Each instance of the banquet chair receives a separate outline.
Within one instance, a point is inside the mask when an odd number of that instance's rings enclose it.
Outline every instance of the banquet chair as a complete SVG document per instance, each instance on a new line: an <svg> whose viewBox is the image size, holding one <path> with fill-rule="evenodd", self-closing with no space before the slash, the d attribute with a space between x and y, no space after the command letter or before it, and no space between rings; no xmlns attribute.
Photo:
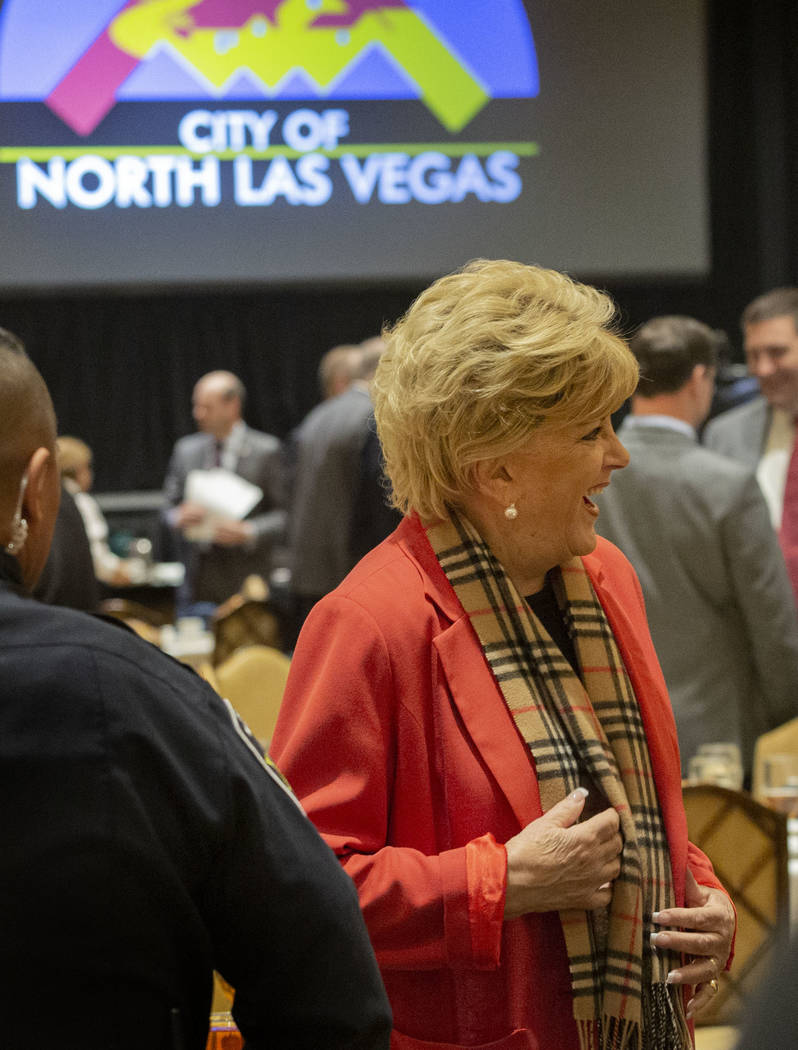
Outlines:
<svg viewBox="0 0 798 1050"><path fill-rule="evenodd" d="M124 623L144 639L159 647L161 638L160 634L163 618L156 612L134 602L123 599L108 599L100 603L99 611L102 615L111 617Z"/></svg>
<svg viewBox="0 0 798 1050"><path fill-rule="evenodd" d="M266 750L275 728L290 665L290 659L277 649L262 645L251 645L238 649L214 669L218 692L231 703Z"/></svg>
<svg viewBox="0 0 798 1050"><path fill-rule="evenodd" d="M218 693L220 688L217 675L213 666L209 661L202 661L196 668L197 673Z"/></svg>
<svg viewBox="0 0 798 1050"><path fill-rule="evenodd" d="M779 931L784 929L788 921L788 882L786 816L770 809L752 798L748 793L709 784L684 785L683 792L690 840L708 856L719 878L734 902L738 920L734 959L731 971L720 973L718 994L696 1020L697 1025L734 1025L739 1021L747 1000L767 971Z"/></svg>
<svg viewBox="0 0 798 1050"><path fill-rule="evenodd" d="M218 607L212 618L211 627L214 637L213 664L218 665L223 662L236 650L244 646L265 645L279 650L282 646L282 628L280 618L267 598L254 598L239 592Z"/></svg>
<svg viewBox="0 0 798 1050"><path fill-rule="evenodd" d="M99 613L123 620L127 622L133 619L147 623L156 628L162 627L166 621L166 617L156 610L136 601L124 598L107 598L100 602Z"/></svg>
<svg viewBox="0 0 798 1050"><path fill-rule="evenodd" d="M766 758L774 754L787 753L798 754L798 718L794 718L770 731L759 736L755 744L753 762L752 795L760 800L764 794L764 779L763 774Z"/></svg>

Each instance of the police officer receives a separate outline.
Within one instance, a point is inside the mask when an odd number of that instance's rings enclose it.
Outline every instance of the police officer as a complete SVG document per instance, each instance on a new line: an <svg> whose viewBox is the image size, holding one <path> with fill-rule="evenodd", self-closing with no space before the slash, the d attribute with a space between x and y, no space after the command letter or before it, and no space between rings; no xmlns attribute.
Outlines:
<svg viewBox="0 0 798 1050"><path fill-rule="evenodd" d="M46 559L58 507L60 478L54 455L55 417L45 383L13 336L0 330L0 776L2 860L0 874L0 1043L7 1050L31 1046L109 1050L201 1050L206 1042L214 967L236 988L234 1015L249 1048L388 1048L390 1012L351 882L229 707L199 677L126 630L76 611L39 604L28 593Z"/></svg>

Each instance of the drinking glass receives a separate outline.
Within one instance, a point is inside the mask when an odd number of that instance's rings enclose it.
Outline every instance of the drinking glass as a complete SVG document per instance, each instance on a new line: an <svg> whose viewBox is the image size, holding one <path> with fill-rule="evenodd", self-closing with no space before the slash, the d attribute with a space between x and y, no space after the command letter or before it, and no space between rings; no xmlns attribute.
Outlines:
<svg viewBox="0 0 798 1050"><path fill-rule="evenodd" d="M743 770L740 749L734 742L714 742L701 745L697 753L690 759L688 767L688 779L693 782L714 784L736 790L741 790L743 782Z"/></svg>
<svg viewBox="0 0 798 1050"><path fill-rule="evenodd" d="M776 753L765 757L763 761L763 795L765 803L774 809L793 817L798 817L798 753Z"/></svg>

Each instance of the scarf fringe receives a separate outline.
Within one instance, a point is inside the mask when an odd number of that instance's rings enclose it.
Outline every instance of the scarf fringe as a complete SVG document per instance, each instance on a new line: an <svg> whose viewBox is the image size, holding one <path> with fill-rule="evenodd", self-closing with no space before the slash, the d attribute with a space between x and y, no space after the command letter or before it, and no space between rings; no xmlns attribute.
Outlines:
<svg viewBox="0 0 798 1050"><path fill-rule="evenodd" d="M647 1024L645 1050L670 1050L670 1048L685 1048L692 1050L693 1044L684 1011L682 989L678 986L670 986L663 983L656 983L644 987L643 996L644 1015Z"/></svg>
<svg viewBox="0 0 798 1050"><path fill-rule="evenodd" d="M601 1019L576 1019L580 1050L692 1050L693 1043L682 1005L681 989L659 983L647 987L644 992L645 1033L637 1021L603 1014Z"/></svg>
<svg viewBox="0 0 798 1050"><path fill-rule="evenodd" d="M641 1039L641 1030L638 1022L606 1015L599 1019L581 1020L577 1021L580 1050L643 1050Z"/></svg>

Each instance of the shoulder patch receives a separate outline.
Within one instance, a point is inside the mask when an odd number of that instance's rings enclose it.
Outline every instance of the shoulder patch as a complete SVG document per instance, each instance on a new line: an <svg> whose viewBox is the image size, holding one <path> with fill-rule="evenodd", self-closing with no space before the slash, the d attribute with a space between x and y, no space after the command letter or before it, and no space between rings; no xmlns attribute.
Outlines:
<svg viewBox="0 0 798 1050"><path fill-rule="evenodd" d="M272 760L263 751L261 746L250 729L234 708L228 699L221 698L230 719L233 729L253 756L268 774L291 799L304 815L301 804L291 789L286 779Z"/></svg>

